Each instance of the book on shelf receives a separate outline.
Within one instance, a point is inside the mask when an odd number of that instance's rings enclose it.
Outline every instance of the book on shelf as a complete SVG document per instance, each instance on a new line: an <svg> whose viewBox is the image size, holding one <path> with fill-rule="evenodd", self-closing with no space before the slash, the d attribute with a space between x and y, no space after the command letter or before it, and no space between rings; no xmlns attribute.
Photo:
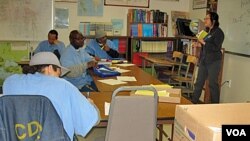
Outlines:
<svg viewBox="0 0 250 141"><path fill-rule="evenodd" d="M207 35L208 33L206 31L202 30L197 34L196 35L197 39L204 39Z"/></svg>
<svg viewBox="0 0 250 141"><path fill-rule="evenodd" d="M138 35L138 24L131 24L131 36L137 37Z"/></svg>
<svg viewBox="0 0 250 141"><path fill-rule="evenodd" d="M144 31L142 31L143 37L153 37L153 24L143 24L142 26L142 30Z"/></svg>
<svg viewBox="0 0 250 141"><path fill-rule="evenodd" d="M126 39L121 39L119 40L118 49L119 53L126 53L126 49L127 41Z"/></svg>

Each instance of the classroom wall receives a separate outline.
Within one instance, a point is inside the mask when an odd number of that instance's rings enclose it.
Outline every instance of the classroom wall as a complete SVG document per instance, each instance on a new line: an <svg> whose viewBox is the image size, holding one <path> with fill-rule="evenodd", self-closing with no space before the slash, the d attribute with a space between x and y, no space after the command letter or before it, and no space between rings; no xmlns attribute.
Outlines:
<svg viewBox="0 0 250 141"><path fill-rule="evenodd" d="M104 6L103 16L99 17L81 16L77 16L77 3L76 3L55 2L54 4L56 8L68 8L69 10L69 28L67 29L57 29L59 33L59 39L65 42L66 45L70 44L69 43L68 34L69 36L70 31L75 29L79 29L79 23L82 22L110 22L112 18L113 19L122 19L124 20L123 24L124 28L123 27L122 35L126 35L127 31L127 12L129 8L137 8L135 7L128 7L108 6ZM189 1L187 0L180 0L176 2L176 1L155 0L150 0L150 8L147 9L158 9L162 11L167 12L170 17L171 11L184 11L188 12L189 10ZM171 26L171 21L169 17L169 28L168 35L173 37L172 33Z"/></svg>
<svg viewBox="0 0 250 141"><path fill-rule="evenodd" d="M250 58L246 57L239 56L226 53L225 52L222 81L223 82L228 80L232 80L231 87L229 88L227 83L222 86L221 89L221 95L220 102L225 103L239 102L243 102L250 101L250 88L249 84L250 74ZM206 9L199 9L193 10L192 7L192 0L190 0L189 10L190 12L190 17L203 19L204 18L206 13ZM219 2L223 0L219 0L218 2ZM222 16L224 15L220 15L218 16ZM225 46L222 47L226 48Z"/></svg>
<svg viewBox="0 0 250 141"><path fill-rule="evenodd" d="M250 101L250 88L249 84L250 74L250 58L229 54L225 53L222 82L228 80L232 80L232 84L230 89L226 83L221 89L221 102L225 103L230 102L243 102ZM76 7L77 9L76 3L61 3L55 2L55 7L62 8L69 8L70 18L69 29L57 29L59 32L59 39L65 42L66 46L69 43L68 38L69 32L74 29L79 29L79 22L83 21L104 22L109 22L111 18L115 18L124 19L124 28L121 35L126 35L127 11L128 7L104 6L104 16L100 17L82 17L76 16ZM171 11L190 11L190 18L198 18L202 19L205 17L206 9L193 10L192 7L193 0L179 0L179 2L168 1L162 0L150 0L150 9L159 9L166 12L170 15ZM169 36L172 36L172 32L171 28L169 28L169 33L168 31ZM36 47L37 43L31 43L31 46ZM169 16L169 27L171 26L171 20ZM48 38L45 34L44 39Z"/></svg>

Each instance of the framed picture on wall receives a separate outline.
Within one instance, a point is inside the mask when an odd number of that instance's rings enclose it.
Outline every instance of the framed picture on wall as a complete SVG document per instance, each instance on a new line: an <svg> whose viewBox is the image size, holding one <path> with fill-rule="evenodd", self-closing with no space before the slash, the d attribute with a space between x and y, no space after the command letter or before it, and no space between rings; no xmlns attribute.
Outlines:
<svg viewBox="0 0 250 141"><path fill-rule="evenodd" d="M138 7L149 8L149 4L150 0L104 0L104 5L109 6L118 6L133 7Z"/></svg>
<svg viewBox="0 0 250 141"><path fill-rule="evenodd" d="M207 8L207 0L193 0L193 9L200 9Z"/></svg>

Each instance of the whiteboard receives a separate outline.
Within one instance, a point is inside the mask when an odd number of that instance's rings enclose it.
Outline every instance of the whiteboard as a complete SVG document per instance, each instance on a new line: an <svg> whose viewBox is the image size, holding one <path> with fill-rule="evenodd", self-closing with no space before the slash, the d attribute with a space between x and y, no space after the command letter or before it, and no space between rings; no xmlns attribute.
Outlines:
<svg viewBox="0 0 250 141"><path fill-rule="evenodd" d="M53 26L53 0L0 0L0 40L3 41L38 41L42 40L47 39L47 35L50 29L51 30Z"/></svg>
<svg viewBox="0 0 250 141"><path fill-rule="evenodd" d="M246 56L250 56L250 0L219 0L218 3L218 10L220 25L225 34L225 39L223 45L227 52L231 52L240 55Z"/></svg>

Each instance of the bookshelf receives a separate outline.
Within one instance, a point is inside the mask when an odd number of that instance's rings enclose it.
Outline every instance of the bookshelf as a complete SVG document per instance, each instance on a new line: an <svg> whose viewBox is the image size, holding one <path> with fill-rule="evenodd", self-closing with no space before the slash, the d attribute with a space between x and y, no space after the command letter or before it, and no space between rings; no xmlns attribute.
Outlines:
<svg viewBox="0 0 250 141"><path fill-rule="evenodd" d="M176 46L176 39L173 37L131 37L131 45L130 49L131 59L132 63L137 64L135 65L141 66L142 62L141 61L140 55L152 56L156 56L159 58L165 58L168 54L169 53L173 52L174 46Z"/></svg>
<svg viewBox="0 0 250 141"><path fill-rule="evenodd" d="M166 12L163 12L159 10L155 10L135 9L130 9L128 10L127 19L127 35L131 37L130 44L130 51L129 49L130 58L131 62L139 66L141 66L141 58L139 57L141 54L150 55L160 55L165 57L167 50L167 46L171 45L172 47L174 43L174 38L172 37L168 37L168 16Z"/></svg>

